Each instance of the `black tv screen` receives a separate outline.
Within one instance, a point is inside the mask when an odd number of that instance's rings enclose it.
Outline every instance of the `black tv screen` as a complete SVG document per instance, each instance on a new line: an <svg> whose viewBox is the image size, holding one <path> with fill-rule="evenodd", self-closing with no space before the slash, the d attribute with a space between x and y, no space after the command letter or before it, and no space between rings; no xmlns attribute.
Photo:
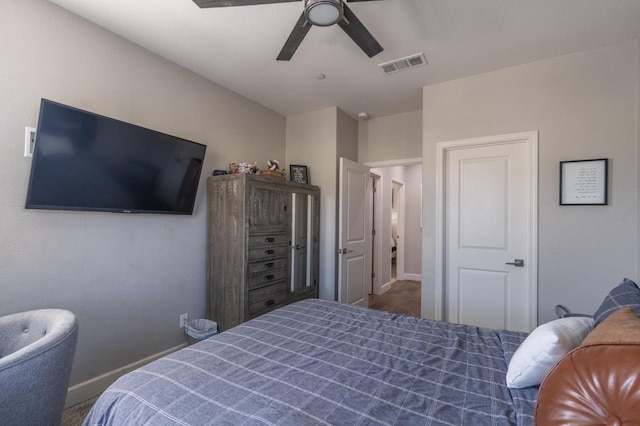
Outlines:
<svg viewBox="0 0 640 426"><path fill-rule="evenodd" d="M26 204L26 208L35 209L107 211L109 212L141 213L192 214L206 148L204 145L44 99L41 103Z"/></svg>

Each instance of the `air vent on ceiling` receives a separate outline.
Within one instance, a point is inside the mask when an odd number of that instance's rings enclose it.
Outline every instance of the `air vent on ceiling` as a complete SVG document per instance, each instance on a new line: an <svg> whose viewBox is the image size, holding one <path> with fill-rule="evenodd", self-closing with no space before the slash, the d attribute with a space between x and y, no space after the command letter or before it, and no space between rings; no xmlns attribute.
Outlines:
<svg viewBox="0 0 640 426"><path fill-rule="evenodd" d="M427 61L423 53L413 55L377 65L383 70L384 74L389 74L407 70L413 68L421 66L427 65Z"/></svg>

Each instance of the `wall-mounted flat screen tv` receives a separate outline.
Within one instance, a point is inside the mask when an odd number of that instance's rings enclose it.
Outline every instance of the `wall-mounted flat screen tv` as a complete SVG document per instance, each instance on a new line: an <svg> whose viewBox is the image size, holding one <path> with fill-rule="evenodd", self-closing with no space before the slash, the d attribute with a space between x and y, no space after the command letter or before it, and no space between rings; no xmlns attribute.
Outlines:
<svg viewBox="0 0 640 426"><path fill-rule="evenodd" d="M103 211L127 213L145 213L192 214L205 153L206 146L201 144L51 101L42 98L41 103L26 204L26 208L35 209Z"/></svg>

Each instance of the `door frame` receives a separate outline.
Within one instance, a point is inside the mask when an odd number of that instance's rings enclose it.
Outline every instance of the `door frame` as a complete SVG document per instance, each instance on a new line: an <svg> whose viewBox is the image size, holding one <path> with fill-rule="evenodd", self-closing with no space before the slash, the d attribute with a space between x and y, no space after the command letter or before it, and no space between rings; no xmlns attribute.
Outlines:
<svg viewBox="0 0 640 426"><path fill-rule="evenodd" d="M445 287L446 247L445 222L446 216L445 189L446 163L447 152L452 150L513 143L525 140L528 148L528 178L529 184L527 190L528 210L528 263L531 267L529 269L529 291L530 329L533 330L537 326L538 264L537 252L538 240L538 131L523 132L441 142L436 144L436 189L435 278L435 307L434 314L436 320L445 320L446 294Z"/></svg>
<svg viewBox="0 0 640 426"><path fill-rule="evenodd" d="M372 210L369 215L373 217L371 224L371 230L372 234L370 252L372 256L372 287L371 285L372 294L383 294L382 287L380 280L382 276L382 267L380 259L380 254L382 249L381 244L380 231L382 228L382 193L380 191L382 176L379 171L372 168L370 170L370 179L369 183L372 200ZM377 235L372 235L374 230ZM374 185L376 190L374 192Z"/></svg>
<svg viewBox="0 0 640 426"><path fill-rule="evenodd" d="M396 240L397 244L396 249L396 273L395 280L392 278L392 282L396 280L400 281L405 280L404 262L405 218L405 182L399 179L392 178L391 181L392 192L395 183L399 188L397 195L398 196L397 203L397 218L398 216L397 229ZM393 209L391 213L393 216Z"/></svg>

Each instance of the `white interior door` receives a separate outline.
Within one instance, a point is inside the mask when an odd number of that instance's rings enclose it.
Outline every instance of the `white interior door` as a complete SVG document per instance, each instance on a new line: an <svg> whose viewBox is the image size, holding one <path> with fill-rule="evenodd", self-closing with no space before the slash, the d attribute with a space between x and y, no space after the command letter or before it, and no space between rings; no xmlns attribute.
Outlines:
<svg viewBox="0 0 640 426"><path fill-rule="evenodd" d="M447 150L445 156L445 275L446 317L448 321L492 328L501 328L530 332L536 323L535 278L536 259L535 254L535 216L532 212L532 189L536 184L532 181L530 147L527 139L517 139L501 143L463 147Z"/></svg>
<svg viewBox="0 0 640 426"><path fill-rule="evenodd" d="M344 158L340 158L339 184L338 241L338 298L340 302L364 306L368 305L368 291L371 275L371 265L370 226L369 222L370 218L369 209L370 203L368 199L369 168Z"/></svg>

